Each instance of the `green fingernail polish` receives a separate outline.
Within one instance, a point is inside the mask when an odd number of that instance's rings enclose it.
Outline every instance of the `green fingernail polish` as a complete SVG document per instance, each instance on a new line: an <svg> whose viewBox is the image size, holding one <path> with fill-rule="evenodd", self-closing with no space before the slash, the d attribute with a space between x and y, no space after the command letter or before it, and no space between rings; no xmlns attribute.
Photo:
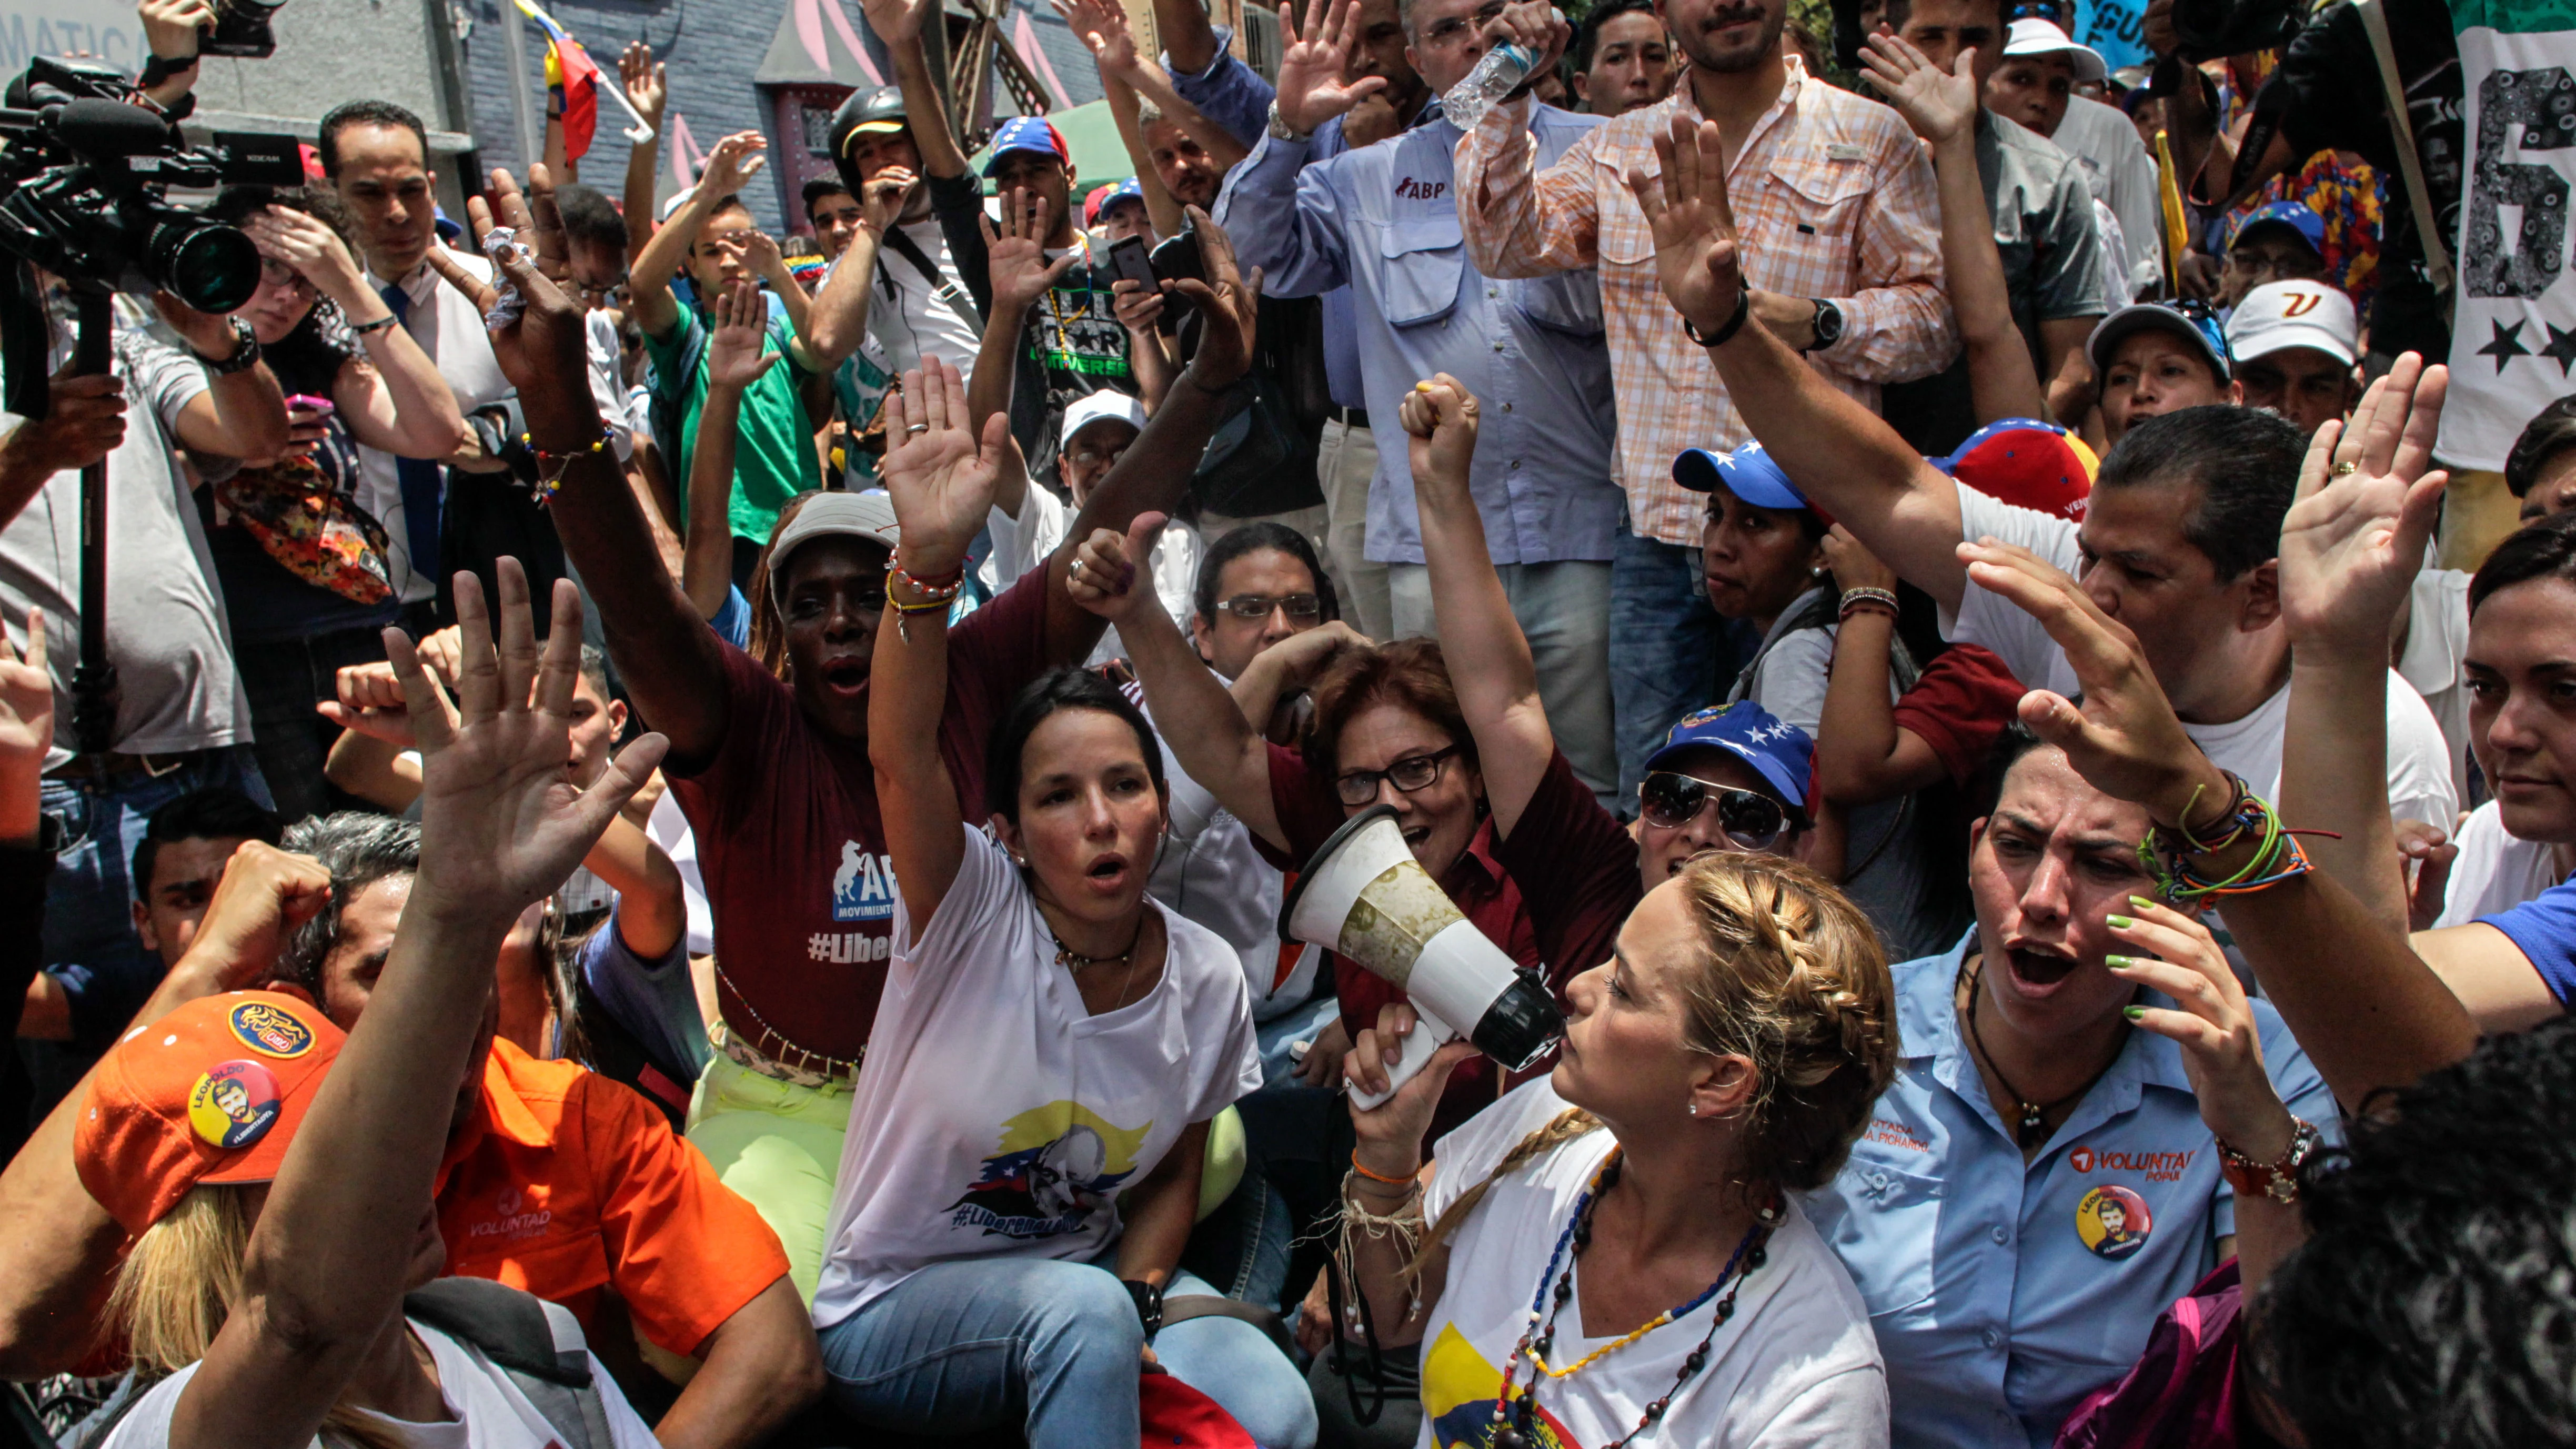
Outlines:
<svg viewBox="0 0 2576 1449"><path fill-rule="evenodd" d="M2116 969L2128 967L2136 964L2135 959L2122 955L2106 955L2104 959L2106 967Z"/></svg>
<svg viewBox="0 0 2576 1449"><path fill-rule="evenodd" d="M2110 927L2123 929L2131 927L2135 924L2134 919L2125 915L2113 914L2106 917L2107 923Z"/></svg>
<svg viewBox="0 0 2576 1449"><path fill-rule="evenodd" d="M2132 895L2130 898L2132 905L2141 910L2153 908L2156 903L2152 898Z"/></svg>
<svg viewBox="0 0 2576 1449"><path fill-rule="evenodd" d="M2135 1006L2123 1007L2122 1015L2129 1021L2136 1022L2141 1020L2145 1011L2145 1007Z"/></svg>

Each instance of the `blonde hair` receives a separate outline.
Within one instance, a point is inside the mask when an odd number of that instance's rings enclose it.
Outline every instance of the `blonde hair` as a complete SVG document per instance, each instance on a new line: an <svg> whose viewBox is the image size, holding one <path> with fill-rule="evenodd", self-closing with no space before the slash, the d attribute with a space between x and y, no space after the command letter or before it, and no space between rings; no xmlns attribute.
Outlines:
<svg viewBox="0 0 2576 1449"><path fill-rule="evenodd" d="M245 1210L247 1185L200 1183L137 1238L120 1269L107 1304L107 1320L125 1335L130 1355L147 1381L163 1378L202 1359L240 1296L253 1216ZM367 1449L402 1449L402 1440L353 1409L335 1404L319 1425L322 1438Z"/></svg>
<svg viewBox="0 0 2576 1449"><path fill-rule="evenodd" d="M1869 1120L1876 1099L1893 1078L1897 1052L1893 987L1884 949L1865 916L1833 886L1803 865L1770 855L1721 851L1700 856L1683 868L1679 887L1705 949L1681 983L1685 996L1684 1042L1693 1050L1716 1056L1740 1056L1751 1063L1757 1080L1744 1131L1747 1179L1810 1191L1830 1182ZM1603 1125L1580 1108L1568 1110L1515 1146L1490 1173L1446 1208L1424 1238L1426 1253L1471 1212L1494 1182L1550 1151Z"/></svg>

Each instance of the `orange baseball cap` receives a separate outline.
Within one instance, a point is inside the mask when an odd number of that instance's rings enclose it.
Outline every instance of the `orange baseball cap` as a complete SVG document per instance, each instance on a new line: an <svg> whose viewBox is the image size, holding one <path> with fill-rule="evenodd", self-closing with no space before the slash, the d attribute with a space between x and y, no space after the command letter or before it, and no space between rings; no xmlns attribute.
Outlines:
<svg viewBox="0 0 2576 1449"><path fill-rule="evenodd" d="M274 992L242 991L192 1001L145 1027L130 1030L99 1062L75 1134L76 1166L82 1184L128 1233L138 1235L167 1213L197 1184L271 1182L345 1035L309 1002Z"/></svg>

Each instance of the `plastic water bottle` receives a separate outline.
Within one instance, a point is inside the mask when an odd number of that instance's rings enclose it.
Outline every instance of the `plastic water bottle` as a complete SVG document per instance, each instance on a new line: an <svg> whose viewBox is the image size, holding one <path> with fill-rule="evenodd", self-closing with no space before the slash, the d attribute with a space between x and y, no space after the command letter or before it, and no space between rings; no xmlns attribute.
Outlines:
<svg viewBox="0 0 2576 1449"><path fill-rule="evenodd" d="M1444 117L1462 130L1473 130L1489 109L1499 104L1526 79L1538 59L1538 54L1517 43L1508 42L1496 45L1485 54L1467 76L1442 98ZM1551 11L1560 22L1566 18L1560 8Z"/></svg>

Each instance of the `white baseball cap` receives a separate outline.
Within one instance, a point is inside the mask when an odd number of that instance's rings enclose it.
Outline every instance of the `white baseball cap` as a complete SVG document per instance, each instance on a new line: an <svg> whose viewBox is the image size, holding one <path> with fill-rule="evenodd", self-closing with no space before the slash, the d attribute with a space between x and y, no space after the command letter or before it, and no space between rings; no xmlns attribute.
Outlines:
<svg viewBox="0 0 2576 1449"><path fill-rule="evenodd" d="M812 494L771 540L768 552L772 598L782 609L789 562L795 549L826 535L852 537L891 551L899 544L899 528L890 495L880 488L854 492L829 491Z"/></svg>
<svg viewBox="0 0 2576 1449"><path fill-rule="evenodd" d="M2344 292L2325 282L2302 279L2267 283L2249 291L2226 323L2226 337L2238 362L2301 346L2322 352L2349 366L2358 358L2358 329L2355 305Z"/></svg>
<svg viewBox="0 0 2576 1449"><path fill-rule="evenodd" d="M1141 433L1147 423L1147 416L1139 398L1103 388L1068 405L1063 418L1060 437L1068 443L1085 428L1097 422L1114 419L1125 422Z"/></svg>
<svg viewBox="0 0 2576 1449"><path fill-rule="evenodd" d="M2074 41L2052 21L2037 17L2024 17L2011 23L2002 54L2006 58L2064 53L2071 63L2075 80L2079 82L2106 80L2108 73L2106 62L2098 52Z"/></svg>

